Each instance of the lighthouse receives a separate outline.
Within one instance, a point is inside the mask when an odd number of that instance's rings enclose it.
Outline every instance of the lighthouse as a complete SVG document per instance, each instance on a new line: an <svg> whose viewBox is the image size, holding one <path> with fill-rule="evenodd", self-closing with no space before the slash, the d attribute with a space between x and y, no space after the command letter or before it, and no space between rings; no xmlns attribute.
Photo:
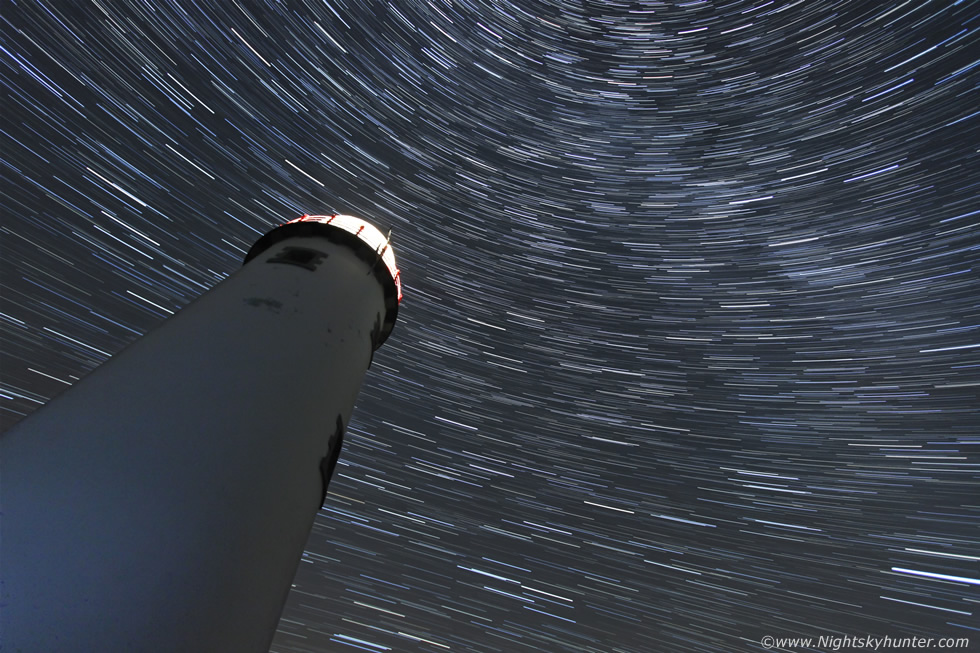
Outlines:
<svg viewBox="0 0 980 653"><path fill-rule="evenodd" d="M374 353L392 332L402 294L399 272L387 236L366 221L349 215L303 216L269 231L248 251L243 267L0 437L0 650L7 652L267 652L315 516L324 501L359 389Z"/></svg>

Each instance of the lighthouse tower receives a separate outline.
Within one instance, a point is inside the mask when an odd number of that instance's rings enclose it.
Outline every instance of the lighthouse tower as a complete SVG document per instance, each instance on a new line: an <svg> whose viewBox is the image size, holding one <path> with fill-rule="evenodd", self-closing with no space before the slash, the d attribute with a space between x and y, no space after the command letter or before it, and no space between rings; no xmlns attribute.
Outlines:
<svg viewBox="0 0 980 653"><path fill-rule="evenodd" d="M394 326L401 294L399 272L385 235L356 216L306 216L274 228L251 247L242 268L0 437L0 650L7 652L267 652L315 515L322 503L362 381L374 355Z"/></svg>

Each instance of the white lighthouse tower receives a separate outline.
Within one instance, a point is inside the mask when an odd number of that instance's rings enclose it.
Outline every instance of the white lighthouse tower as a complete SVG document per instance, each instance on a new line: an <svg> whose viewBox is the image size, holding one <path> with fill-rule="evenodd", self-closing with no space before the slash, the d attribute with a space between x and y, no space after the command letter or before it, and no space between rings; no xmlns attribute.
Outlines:
<svg viewBox="0 0 980 653"><path fill-rule="evenodd" d="M6 433L0 441L0 651L39 653L76 652L267 652L317 510L322 504L356 397L373 354L393 329L402 288L393 253L381 231L357 217L304 215L269 232L253 246L239 270Z"/></svg>

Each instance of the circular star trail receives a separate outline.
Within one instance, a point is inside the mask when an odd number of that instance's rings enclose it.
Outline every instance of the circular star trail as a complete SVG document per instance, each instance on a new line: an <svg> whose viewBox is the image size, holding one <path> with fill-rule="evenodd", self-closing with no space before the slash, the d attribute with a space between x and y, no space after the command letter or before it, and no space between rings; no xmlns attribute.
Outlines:
<svg viewBox="0 0 980 653"><path fill-rule="evenodd" d="M980 644L978 456L980 186L977 6L970 2L720 1L560 2L56 2L9 3L0 18L2 102L2 426L9 427L232 272L260 234L303 213L352 213L392 231L406 291L395 332L374 359L324 508L317 518L272 650L633 652L761 650L761 637L879 636L966 637Z"/></svg>

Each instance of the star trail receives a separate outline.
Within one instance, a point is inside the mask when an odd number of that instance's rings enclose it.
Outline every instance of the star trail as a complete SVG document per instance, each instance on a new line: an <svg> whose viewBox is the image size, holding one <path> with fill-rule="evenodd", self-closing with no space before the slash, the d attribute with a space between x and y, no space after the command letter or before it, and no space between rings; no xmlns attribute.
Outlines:
<svg viewBox="0 0 980 653"><path fill-rule="evenodd" d="M980 7L971 1L500 1L64 2L7 2L0 16L2 271L0 426L8 428L237 269L252 243L276 225L304 214L350 213L391 231L406 294L393 335L373 359L328 495L307 546L271 651L715 652L763 650L762 637L878 636L980 639L980 274L980 46Z"/></svg>

